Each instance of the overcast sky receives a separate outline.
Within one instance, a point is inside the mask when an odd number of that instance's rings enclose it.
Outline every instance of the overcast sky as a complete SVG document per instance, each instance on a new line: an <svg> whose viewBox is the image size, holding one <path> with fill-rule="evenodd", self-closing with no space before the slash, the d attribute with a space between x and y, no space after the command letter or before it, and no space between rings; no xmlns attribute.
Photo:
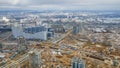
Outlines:
<svg viewBox="0 0 120 68"><path fill-rule="evenodd" d="M91 10L120 10L120 0L0 0L0 9L76 9Z"/></svg>

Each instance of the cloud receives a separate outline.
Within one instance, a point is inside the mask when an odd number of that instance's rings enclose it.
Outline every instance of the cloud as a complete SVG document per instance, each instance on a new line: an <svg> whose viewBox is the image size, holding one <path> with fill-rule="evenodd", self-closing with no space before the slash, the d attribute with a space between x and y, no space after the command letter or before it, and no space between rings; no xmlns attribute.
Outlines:
<svg viewBox="0 0 120 68"><path fill-rule="evenodd" d="M31 9L32 9L36 8L34 9L41 8L46 9L48 8L52 8L50 9L54 8L69 9L111 9L111 10L115 9L120 10L120 6L119 8L120 4L120 0L0 0L0 8L6 8L4 7L11 8L23 8L28 9L26 8Z"/></svg>

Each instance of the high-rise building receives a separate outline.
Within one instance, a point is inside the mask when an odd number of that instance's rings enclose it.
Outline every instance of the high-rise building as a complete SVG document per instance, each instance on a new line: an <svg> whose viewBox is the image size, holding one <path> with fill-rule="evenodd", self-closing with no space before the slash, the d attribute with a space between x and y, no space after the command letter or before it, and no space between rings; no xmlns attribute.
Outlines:
<svg viewBox="0 0 120 68"><path fill-rule="evenodd" d="M41 64L41 51L35 50L37 51L32 52L34 51L29 52L30 56L29 54L30 61L32 68L40 68Z"/></svg>
<svg viewBox="0 0 120 68"><path fill-rule="evenodd" d="M73 26L73 34L78 34L83 32L83 27L82 23L75 23Z"/></svg>
<svg viewBox="0 0 120 68"><path fill-rule="evenodd" d="M64 25L58 24L53 24L55 25L51 25L52 29L54 29L54 32L57 33L64 33L65 31L64 27L62 26Z"/></svg>
<svg viewBox="0 0 120 68"><path fill-rule="evenodd" d="M19 38L18 36L18 52L19 52L23 51L27 49L26 41L24 37L20 36Z"/></svg>
<svg viewBox="0 0 120 68"><path fill-rule="evenodd" d="M85 68L85 61L76 57L75 56L72 60L72 67L70 68Z"/></svg>

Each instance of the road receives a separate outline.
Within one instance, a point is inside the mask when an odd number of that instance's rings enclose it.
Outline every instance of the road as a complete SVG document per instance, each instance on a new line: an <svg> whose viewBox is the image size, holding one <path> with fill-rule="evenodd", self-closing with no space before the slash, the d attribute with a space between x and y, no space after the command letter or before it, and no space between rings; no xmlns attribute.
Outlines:
<svg viewBox="0 0 120 68"><path fill-rule="evenodd" d="M1 39L0 38L0 42L1 42L9 38L12 34L13 33L6 33L8 34L3 34L6 36Z"/></svg>
<svg viewBox="0 0 120 68"><path fill-rule="evenodd" d="M59 39L53 42L53 43L58 44L56 43L60 44L58 43L62 42L62 40L68 36L70 33L71 35L72 29L70 29L70 30L66 32L66 34Z"/></svg>

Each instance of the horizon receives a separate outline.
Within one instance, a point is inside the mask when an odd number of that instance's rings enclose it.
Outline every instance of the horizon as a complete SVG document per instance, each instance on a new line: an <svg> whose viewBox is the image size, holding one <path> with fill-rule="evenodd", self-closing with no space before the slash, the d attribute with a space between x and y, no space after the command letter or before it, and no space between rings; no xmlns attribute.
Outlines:
<svg viewBox="0 0 120 68"><path fill-rule="evenodd" d="M75 1L71 0L46 0L48 1L42 0L33 0L35 1L29 0L0 0L0 9L3 10L8 10L6 9L10 10L8 9L15 10L120 10L120 1L118 0L103 0L99 1L93 0L73 0Z"/></svg>

